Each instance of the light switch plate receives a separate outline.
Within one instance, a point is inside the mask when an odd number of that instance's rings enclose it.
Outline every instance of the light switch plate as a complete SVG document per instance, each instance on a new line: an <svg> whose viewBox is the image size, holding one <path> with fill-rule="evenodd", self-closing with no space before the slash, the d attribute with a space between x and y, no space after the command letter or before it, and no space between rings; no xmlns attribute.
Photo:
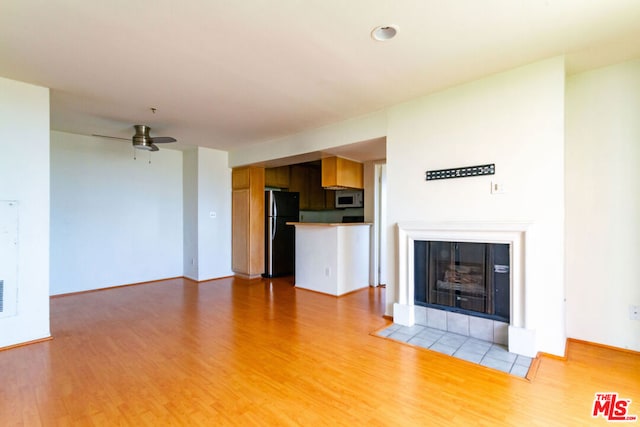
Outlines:
<svg viewBox="0 0 640 427"><path fill-rule="evenodd" d="M491 194L504 194L505 192L504 185L505 184L493 181L491 183Z"/></svg>

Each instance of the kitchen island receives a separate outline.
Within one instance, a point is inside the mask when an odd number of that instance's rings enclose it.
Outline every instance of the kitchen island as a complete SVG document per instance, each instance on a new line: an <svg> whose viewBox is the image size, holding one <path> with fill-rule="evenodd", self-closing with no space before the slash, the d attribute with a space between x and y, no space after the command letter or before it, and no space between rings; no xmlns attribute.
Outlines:
<svg viewBox="0 0 640 427"><path fill-rule="evenodd" d="M290 222L286 224L295 225L295 286L301 288L332 295L339 296L369 286L370 232L371 223L312 223Z"/></svg>

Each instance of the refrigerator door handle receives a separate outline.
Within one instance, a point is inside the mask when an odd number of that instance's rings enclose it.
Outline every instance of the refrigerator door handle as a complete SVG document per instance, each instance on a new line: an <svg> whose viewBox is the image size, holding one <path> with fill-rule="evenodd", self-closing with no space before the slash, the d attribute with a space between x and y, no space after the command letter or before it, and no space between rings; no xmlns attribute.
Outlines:
<svg viewBox="0 0 640 427"><path fill-rule="evenodd" d="M277 223L277 219L276 217L272 217L271 220L272 224L271 231L272 231L271 236L271 241L273 242L274 239L276 234Z"/></svg>
<svg viewBox="0 0 640 427"><path fill-rule="evenodd" d="M273 247L273 242L271 238L267 243L268 246L265 260L266 262L265 269L266 267L266 274L271 275L273 271L273 259L272 255ZM271 228L272 227L272 223L268 224L266 225Z"/></svg>
<svg viewBox="0 0 640 427"><path fill-rule="evenodd" d="M271 217L272 225L272 231L271 238L272 242L275 237L276 233L277 221L277 206L276 201L274 196L272 199L272 219Z"/></svg>

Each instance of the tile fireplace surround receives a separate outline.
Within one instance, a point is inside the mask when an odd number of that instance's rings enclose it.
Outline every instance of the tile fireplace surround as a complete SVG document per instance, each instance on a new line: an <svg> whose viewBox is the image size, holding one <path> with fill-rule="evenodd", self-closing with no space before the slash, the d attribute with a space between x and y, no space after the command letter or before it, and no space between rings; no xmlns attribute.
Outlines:
<svg viewBox="0 0 640 427"><path fill-rule="evenodd" d="M527 229L531 224L519 222L512 223L482 222L446 222L440 223L418 222L399 222L398 226L398 298L393 307L393 318L395 323L405 326L412 326L417 323L422 323L424 307L414 306L414 241L446 241L509 244L511 261L510 276L510 322L507 330L498 341L507 345L510 352L530 357L536 356L535 331L527 328L525 315L527 308L525 267L526 263L526 251Z"/></svg>

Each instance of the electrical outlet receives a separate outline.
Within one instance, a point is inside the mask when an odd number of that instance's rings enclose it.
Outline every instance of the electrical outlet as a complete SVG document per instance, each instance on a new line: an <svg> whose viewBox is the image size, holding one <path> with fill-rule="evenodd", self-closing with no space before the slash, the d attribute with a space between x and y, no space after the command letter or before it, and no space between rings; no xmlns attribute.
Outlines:
<svg viewBox="0 0 640 427"><path fill-rule="evenodd" d="M630 305L629 308L629 316L631 320L640 320L640 306L632 305Z"/></svg>

